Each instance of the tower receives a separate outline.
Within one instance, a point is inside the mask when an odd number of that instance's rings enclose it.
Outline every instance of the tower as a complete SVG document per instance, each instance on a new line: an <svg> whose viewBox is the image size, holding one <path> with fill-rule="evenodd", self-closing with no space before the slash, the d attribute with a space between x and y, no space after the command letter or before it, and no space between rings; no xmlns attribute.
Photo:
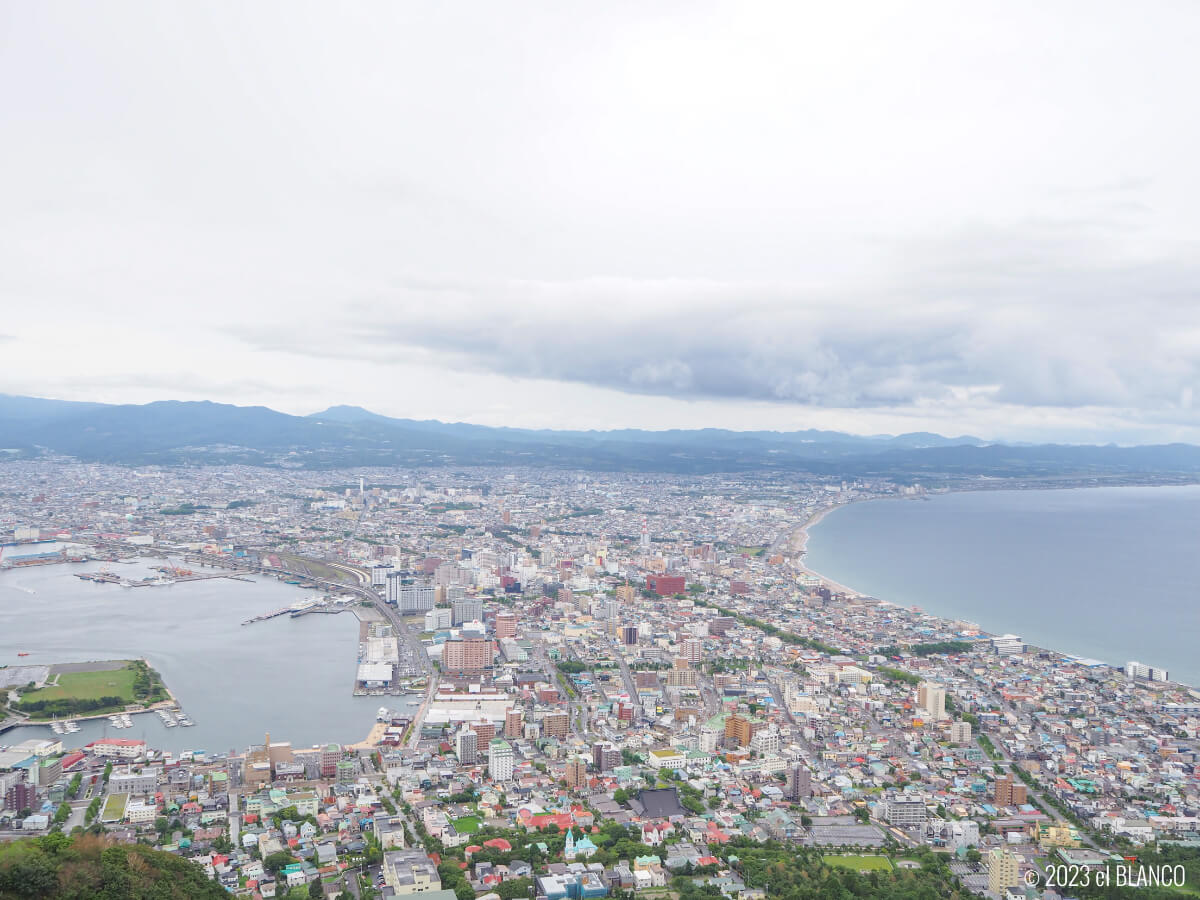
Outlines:
<svg viewBox="0 0 1200 900"><path fill-rule="evenodd" d="M650 538L647 519L643 517L640 540L640 547L643 551L648 552L650 548Z"/></svg>

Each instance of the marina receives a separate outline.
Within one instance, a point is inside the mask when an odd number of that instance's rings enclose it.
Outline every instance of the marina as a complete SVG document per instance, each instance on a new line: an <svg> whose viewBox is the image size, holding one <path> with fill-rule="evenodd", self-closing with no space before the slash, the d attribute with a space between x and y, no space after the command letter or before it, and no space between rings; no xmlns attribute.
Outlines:
<svg viewBox="0 0 1200 900"><path fill-rule="evenodd" d="M166 604L158 592L123 589L118 583L84 583L76 576L96 569L94 563L20 568L0 573L0 632L6 635L6 649L0 651L0 665L56 664L105 658L146 658L167 684L178 705L172 727L154 710L86 719L76 716L79 732L69 732L71 745L82 745L106 736L139 739L172 752L199 745L215 750L240 749L266 729L298 744L359 739L374 721L380 699L352 694L359 624L355 616L292 614L318 599L310 592L265 575L175 582ZM48 736L54 731L48 723L17 725L2 732L5 745ZM112 567L130 580L162 575L148 564L161 565L162 559ZM29 615L28 600L32 593L56 615ZM403 693L387 700L401 713L420 699ZM303 689L305 704L279 702ZM242 628L240 622L258 618L256 628ZM279 612L268 620L260 618L263 610Z"/></svg>

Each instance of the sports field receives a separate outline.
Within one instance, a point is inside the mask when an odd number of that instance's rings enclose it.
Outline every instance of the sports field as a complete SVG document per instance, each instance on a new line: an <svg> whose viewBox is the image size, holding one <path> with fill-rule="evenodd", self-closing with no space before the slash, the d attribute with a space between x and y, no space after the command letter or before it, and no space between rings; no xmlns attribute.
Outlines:
<svg viewBox="0 0 1200 900"><path fill-rule="evenodd" d="M108 696L120 696L125 703L133 703L135 699L133 689L135 674L130 667L95 671L65 672L57 675L57 684L47 686L38 690L35 697L40 700L81 699L97 699Z"/></svg>

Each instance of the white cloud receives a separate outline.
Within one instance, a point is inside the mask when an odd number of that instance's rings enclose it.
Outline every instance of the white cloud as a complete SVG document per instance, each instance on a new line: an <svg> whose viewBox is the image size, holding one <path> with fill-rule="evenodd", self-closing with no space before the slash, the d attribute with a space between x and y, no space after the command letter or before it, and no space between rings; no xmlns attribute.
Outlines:
<svg viewBox="0 0 1200 900"><path fill-rule="evenodd" d="M64 11L51 3L13 6L0 33L0 192L0 327L14 335L0 354L0 389L117 401L179 394L294 409L298 403L355 402L396 414L542 425L717 425L965 432L1012 437L1164 438L1195 433L1200 324L1196 318L1200 123L1186 113L1200 68L1191 47L1200 9L1025 5L628 5L528 7L521 16L491 3L430 7L368 2L343 10L269 3Z"/></svg>

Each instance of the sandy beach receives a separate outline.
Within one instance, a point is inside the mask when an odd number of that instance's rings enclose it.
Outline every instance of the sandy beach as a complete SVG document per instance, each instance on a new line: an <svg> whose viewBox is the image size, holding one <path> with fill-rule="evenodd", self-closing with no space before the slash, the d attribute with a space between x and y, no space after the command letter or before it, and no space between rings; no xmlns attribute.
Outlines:
<svg viewBox="0 0 1200 900"><path fill-rule="evenodd" d="M788 551L799 558L792 563L799 571L817 578L823 584L832 590L856 597L864 595L852 588L835 581L805 566L802 561L802 554L806 551L809 534L809 529L816 525L830 512L845 504L836 504L831 506L821 508L811 515L799 528L792 532L789 538Z"/></svg>

